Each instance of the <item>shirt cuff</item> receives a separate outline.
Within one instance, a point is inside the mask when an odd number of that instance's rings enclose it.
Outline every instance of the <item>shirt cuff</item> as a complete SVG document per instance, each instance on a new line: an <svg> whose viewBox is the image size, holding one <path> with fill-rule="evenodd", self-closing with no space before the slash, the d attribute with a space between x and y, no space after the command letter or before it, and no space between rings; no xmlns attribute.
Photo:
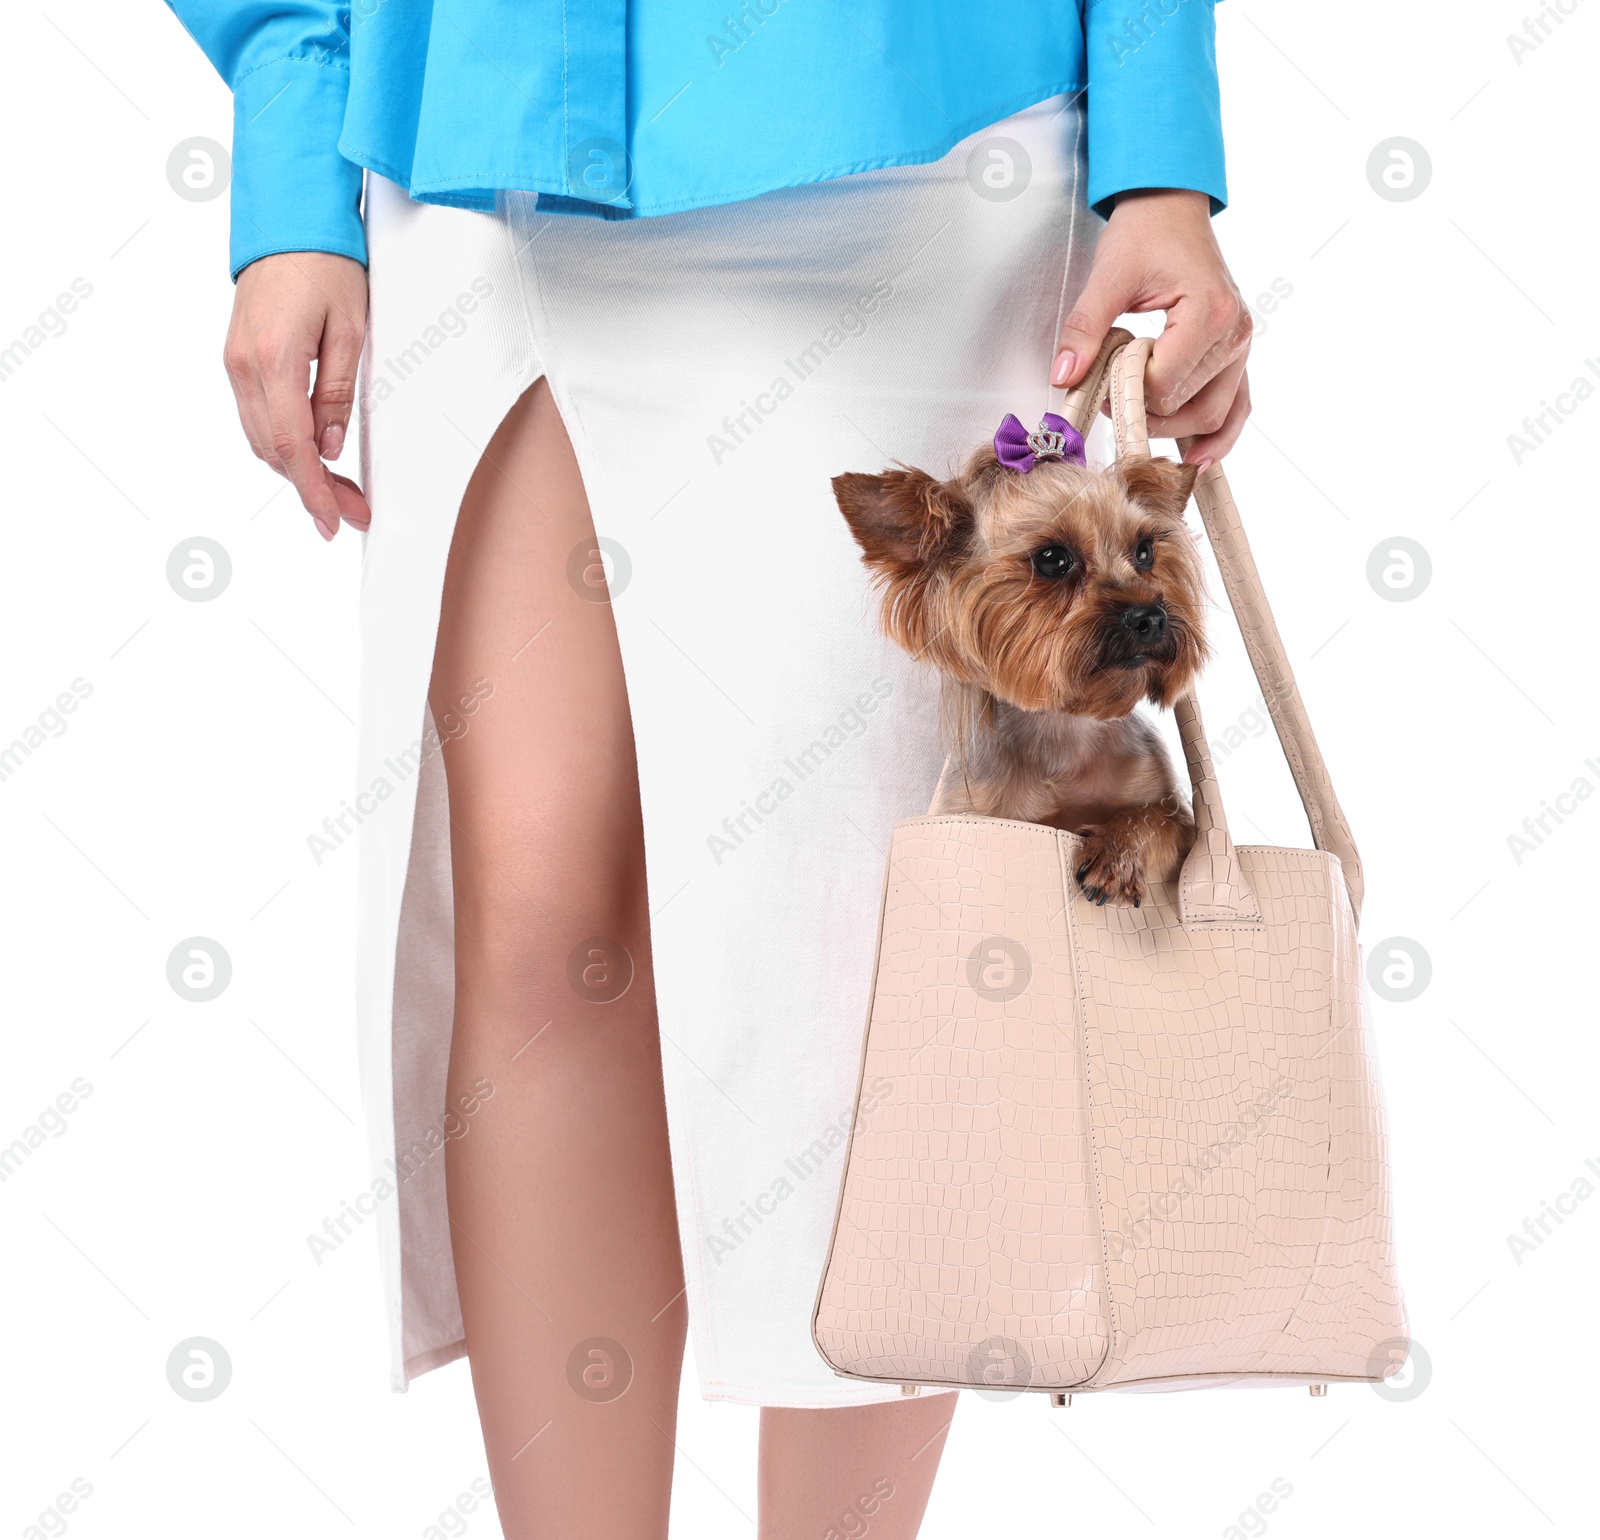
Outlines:
<svg viewBox="0 0 1600 1540"><path fill-rule="evenodd" d="M1177 188L1207 193L1214 215L1227 204L1225 166L1215 50L1214 0L1090 0L1085 17L1089 177L1088 200L1097 213L1108 217L1117 194L1141 188Z"/></svg>
<svg viewBox="0 0 1600 1540"><path fill-rule="evenodd" d="M258 257L285 251L323 251L366 262L366 246L360 212L362 170L338 152L348 92L348 69L306 57L286 57L266 63L238 80L234 87L233 171L231 193L230 267L233 277Z"/></svg>

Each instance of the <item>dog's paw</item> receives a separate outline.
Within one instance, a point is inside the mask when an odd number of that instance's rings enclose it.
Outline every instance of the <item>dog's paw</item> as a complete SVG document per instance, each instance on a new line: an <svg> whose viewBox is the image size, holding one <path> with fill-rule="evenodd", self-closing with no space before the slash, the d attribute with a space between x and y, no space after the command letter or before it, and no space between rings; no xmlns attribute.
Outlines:
<svg viewBox="0 0 1600 1540"><path fill-rule="evenodd" d="M1081 849L1081 859L1075 875L1086 897L1097 904L1116 903L1139 907L1145 895L1143 876L1137 851L1122 829L1101 829L1085 833Z"/></svg>

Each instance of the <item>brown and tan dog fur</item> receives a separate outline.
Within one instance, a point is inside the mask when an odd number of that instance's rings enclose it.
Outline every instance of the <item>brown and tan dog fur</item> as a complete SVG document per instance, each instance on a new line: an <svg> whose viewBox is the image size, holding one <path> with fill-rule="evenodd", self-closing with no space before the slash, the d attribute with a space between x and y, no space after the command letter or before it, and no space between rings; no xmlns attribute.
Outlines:
<svg viewBox="0 0 1600 1540"><path fill-rule="evenodd" d="M937 809L1050 824L1085 836L1077 879L1094 901L1140 904L1150 881L1172 881L1193 839L1193 820L1160 737L1133 709L1141 699L1167 706L1184 692L1205 658L1203 570L1183 516L1196 468L1159 459L1123 461L1103 472L1060 460L1040 460L1027 475L1009 470L985 445L953 479L942 482L917 469L834 477L835 497L883 592L882 623L890 638L943 673L947 726L955 762Z"/></svg>

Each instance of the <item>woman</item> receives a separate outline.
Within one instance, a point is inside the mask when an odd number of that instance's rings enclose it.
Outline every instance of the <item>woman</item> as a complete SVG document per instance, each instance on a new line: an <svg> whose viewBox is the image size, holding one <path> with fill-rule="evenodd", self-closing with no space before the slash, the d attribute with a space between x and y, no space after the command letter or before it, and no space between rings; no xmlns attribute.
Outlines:
<svg viewBox="0 0 1600 1540"><path fill-rule="evenodd" d="M1193 461L1226 454L1246 418L1248 319L1208 225L1224 194L1210 0L1102 0L1081 13L1039 0L985 6L876 0L845 10L802 0L598 0L581 10L551 0L171 0L235 91L232 265L238 284L225 359L254 452L291 480L325 539L344 522L364 532L361 792L328 838L362 837L360 1028L398 1386L467 1352L505 1534L664 1536L686 1320L706 1395L762 1405L761 1535L816 1536L856 1512L885 1540L916 1534L955 1401L946 1394L903 1400L829 1374L807 1334L851 1115L885 833L924 805L940 762L932 680L883 643L827 478L891 461L953 465L1010 410L1036 414L1083 374L1119 312L1167 311L1149 378L1156 433L1194 436ZM362 484L336 474L362 362Z"/></svg>

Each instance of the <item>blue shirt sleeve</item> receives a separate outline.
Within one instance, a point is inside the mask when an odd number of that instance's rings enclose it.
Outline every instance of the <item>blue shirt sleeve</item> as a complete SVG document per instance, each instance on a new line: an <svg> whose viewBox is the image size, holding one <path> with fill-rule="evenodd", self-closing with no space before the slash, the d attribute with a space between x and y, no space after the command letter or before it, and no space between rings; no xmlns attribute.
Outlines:
<svg viewBox="0 0 1600 1540"><path fill-rule="evenodd" d="M1214 214L1226 205L1225 167L1215 46L1214 0L1084 0L1088 128L1089 201L1098 213L1108 216L1118 193L1143 188L1179 188L1207 193Z"/></svg>
<svg viewBox="0 0 1600 1540"><path fill-rule="evenodd" d="M171 8L226 81L234 95L231 204L230 268L233 276L257 257L284 251L322 251L367 261L360 209L362 170L337 151L349 88L349 6L341 0L166 0Z"/></svg>

